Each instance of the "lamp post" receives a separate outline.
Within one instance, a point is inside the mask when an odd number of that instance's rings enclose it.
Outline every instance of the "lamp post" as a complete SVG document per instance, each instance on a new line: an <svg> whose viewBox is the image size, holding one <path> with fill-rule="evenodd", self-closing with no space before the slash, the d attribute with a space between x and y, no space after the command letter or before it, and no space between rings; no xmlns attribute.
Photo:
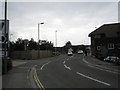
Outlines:
<svg viewBox="0 0 120 90"><path fill-rule="evenodd" d="M56 42L55 47L55 55L57 55L57 29L55 32L55 44Z"/></svg>
<svg viewBox="0 0 120 90"><path fill-rule="evenodd" d="M42 23L38 23L38 58L40 58L39 54L40 48L40 33L39 35L40 30L39 27L40 29L40 24L44 24L43 21Z"/></svg>

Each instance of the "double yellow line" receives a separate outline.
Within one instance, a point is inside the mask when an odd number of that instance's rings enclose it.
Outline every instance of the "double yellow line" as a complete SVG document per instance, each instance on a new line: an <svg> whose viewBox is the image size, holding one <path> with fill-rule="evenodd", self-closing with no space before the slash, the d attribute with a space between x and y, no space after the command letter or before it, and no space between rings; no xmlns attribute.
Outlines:
<svg viewBox="0 0 120 90"><path fill-rule="evenodd" d="M35 68L34 68L33 72L34 70L33 75L33 76L37 86L39 86L37 87L41 89L39 90L45 90L44 86L42 84L39 79Z"/></svg>
<svg viewBox="0 0 120 90"><path fill-rule="evenodd" d="M84 59L84 56L83 58L83 62L84 62L89 65L95 65L91 63L90 63Z"/></svg>

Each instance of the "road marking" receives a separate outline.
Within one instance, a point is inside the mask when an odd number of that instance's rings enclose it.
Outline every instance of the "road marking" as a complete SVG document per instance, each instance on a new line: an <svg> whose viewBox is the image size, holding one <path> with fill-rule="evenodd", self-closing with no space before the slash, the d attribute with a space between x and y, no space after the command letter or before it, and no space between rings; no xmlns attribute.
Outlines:
<svg viewBox="0 0 120 90"><path fill-rule="evenodd" d="M73 57L72 55L71 58Z"/></svg>
<svg viewBox="0 0 120 90"><path fill-rule="evenodd" d="M94 67L94 66L99 68L103 68L104 71L110 72L116 74L120 74L116 72L119 72L119 70L112 69L110 70L109 68L99 65L97 65L90 63L84 59L84 56L83 58L83 62L84 62L89 65ZM107 70L104 70L105 69Z"/></svg>
<svg viewBox="0 0 120 90"><path fill-rule="evenodd" d="M117 72L115 72L108 70L103 69L92 65L87 65L90 67L97 69L104 71L109 72L116 74L120 74Z"/></svg>
<svg viewBox="0 0 120 90"><path fill-rule="evenodd" d="M69 60L71 58L66 59Z"/></svg>
<svg viewBox="0 0 120 90"><path fill-rule="evenodd" d="M64 66L64 67L70 70L71 70L71 68L65 65Z"/></svg>
<svg viewBox="0 0 120 90"><path fill-rule="evenodd" d="M66 61L64 61L63 63L64 65Z"/></svg>
<svg viewBox="0 0 120 90"><path fill-rule="evenodd" d="M90 63L84 59L84 56L83 58L83 62L85 62L87 64L91 65L91 63Z"/></svg>
<svg viewBox="0 0 120 90"><path fill-rule="evenodd" d="M35 68L33 68L34 73L33 74L34 79L37 85L40 89L41 90L45 90L44 86L42 84L39 79Z"/></svg>
<svg viewBox="0 0 120 90"><path fill-rule="evenodd" d="M106 67L100 65L96 65L94 66L100 67L106 69L108 69L110 72L110 69ZM119 72L119 70L111 69L112 71Z"/></svg>
<svg viewBox="0 0 120 90"><path fill-rule="evenodd" d="M111 86L111 84L98 80L91 77L90 77L78 72L75 73L79 75L80 75L91 80L95 81L108 86Z"/></svg>
<svg viewBox="0 0 120 90"><path fill-rule="evenodd" d="M48 64L52 61L49 61L49 62L44 64L43 66L42 64L41 71L45 66L46 65Z"/></svg>

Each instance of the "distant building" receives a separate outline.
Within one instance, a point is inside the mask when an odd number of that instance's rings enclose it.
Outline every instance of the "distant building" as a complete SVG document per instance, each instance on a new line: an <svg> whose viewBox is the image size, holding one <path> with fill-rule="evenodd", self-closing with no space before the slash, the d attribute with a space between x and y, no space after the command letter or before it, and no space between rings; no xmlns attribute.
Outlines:
<svg viewBox="0 0 120 90"><path fill-rule="evenodd" d="M116 23L112 24L105 24L98 28L94 31L89 34L89 37L91 37L91 49L92 55L93 55L99 58L103 58L109 55L119 56L120 58L120 23Z"/></svg>

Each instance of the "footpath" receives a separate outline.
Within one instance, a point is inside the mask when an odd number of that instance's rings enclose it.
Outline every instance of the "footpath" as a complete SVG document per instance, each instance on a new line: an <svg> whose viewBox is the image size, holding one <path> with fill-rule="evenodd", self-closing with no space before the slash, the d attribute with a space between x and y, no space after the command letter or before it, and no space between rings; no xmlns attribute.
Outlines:
<svg viewBox="0 0 120 90"><path fill-rule="evenodd" d="M9 70L7 74L3 75L2 76L2 86L3 90L6 89L4 90L11 88L13 89L18 88L23 88L21 89L27 88L31 88L30 81L28 78L29 76L30 71L29 73L29 68L21 68L18 66L26 64L28 62L26 62L22 60L17 60L19 61L15 60L17 61L13 60L12 65L13 63L13 67L10 71Z"/></svg>
<svg viewBox="0 0 120 90"><path fill-rule="evenodd" d="M120 65L116 64L117 63L108 62L101 60L98 59L94 57L90 56L84 56L84 61L90 65L96 66L101 68L106 69L113 71L119 72L120 74Z"/></svg>

